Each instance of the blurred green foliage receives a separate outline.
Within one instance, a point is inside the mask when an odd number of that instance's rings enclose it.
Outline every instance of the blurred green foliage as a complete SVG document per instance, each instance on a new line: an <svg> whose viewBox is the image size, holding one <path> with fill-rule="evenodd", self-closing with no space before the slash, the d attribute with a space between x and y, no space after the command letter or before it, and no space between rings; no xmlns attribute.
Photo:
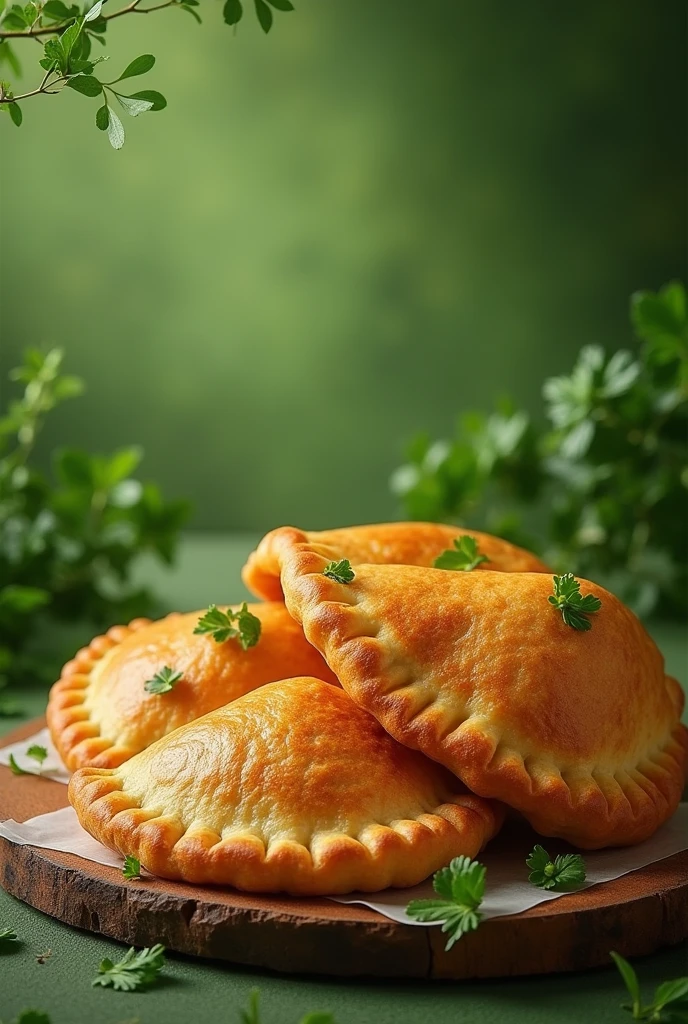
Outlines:
<svg viewBox="0 0 688 1024"><path fill-rule="evenodd" d="M71 367L90 383L86 396L56 409L35 453L37 464L48 469L53 445L82 447L85 428L93 451L140 443L146 452L145 471L168 493L189 495L195 505L194 529L259 532L288 521L312 529L390 518L395 508L386 483L405 439L418 427L440 437L458 409L487 408L505 390L534 414L543 379L568 372L582 343L602 342L611 352L626 345L626 301L632 291L683 275L686 249L685 72L685 4L679 0L579 0L574 6L538 0L398 0L394 2L297 0L295 13L278 16L267 38L248 5L237 34L220 23L221 3L201 27L179 10L116 19L108 28L109 64L118 71L138 52L158 55L150 83L169 99L166 110L127 121L128 142L118 154L83 123L90 100L71 92L26 103L21 131L0 117L2 194L0 387L23 349L36 343L65 346Z"/></svg>
<svg viewBox="0 0 688 1024"><path fill-rule="evenodd" d="M542 389L549 426L534 422L528 414L507 401L493 414L467 413L460 417L457 435L452 441L432 441L428 435L418 436L409 447L408 462L392 476L393 490L401 497L405 513L413 519L470 522L541 553L554 568L600 582L645 615L654 611L683 616L688 608L688 322L684 287L675 281L657 293L641 292L631 298L631 319L642 343L639 357L624 349L608 356L600 346L584 346L570 375L547 379Z"/></svg>
<svg viewBox="0 0 688 1024"><path fill-rule="evenodd" d="M185 501L165 502L157 486L133 478L142 454L139 448L122 448L109 456L91 455L80 449L59 449L54 452L54 474L48 475L35 468L31 460L35 442L47 415L61 402L81 394L84 385L79 378L61 374L62 352L56 348L46 353L27 350L24 363L11 376L24 387L22 395L11 403L0 423L0 689L12 681L55 671L55 667L33 659L27 650L32 639L45 627L46 619L90 621L109 625L149 612L154 605L150 592L128 585L133 564L142 552L151 551L168 564L173 558L178 532L190 512ZM0 715L13 709L0 700Z"/></svg>

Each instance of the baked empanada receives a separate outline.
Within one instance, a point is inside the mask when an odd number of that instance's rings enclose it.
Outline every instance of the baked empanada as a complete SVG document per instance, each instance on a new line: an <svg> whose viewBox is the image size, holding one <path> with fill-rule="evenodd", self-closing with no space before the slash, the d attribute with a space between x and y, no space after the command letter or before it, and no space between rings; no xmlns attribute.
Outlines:
<svg viewBox="0 0 688 1024"><path fill-rule="evenodd" d="M292 529L274 541L288 608L303 625L306 636L323 654L346 691L399 741L430 756L452 770L474 793L501 800L524 814L540 834L563 837L583 848L636 843L651 835L675 810L682 792L688 732L679 722L684 695L676 681L664 675L663 657L635 615L614 596L593 583L582 581L582 592L600 597L602 604L587 633L571 628L547 599L553 593L552 577L544 574L460 572L396 565L357 565L351 583L340 583L322 574L329 559Z"/></svg>
<svg viewBox="0 0 688 1024"><path fill-rule="evenodd" d="M314 546L330 548L337 552L337 558L348 558L352 563L421 565L429 567L442 552L451 549L455 539L466 534L477 541L480 552L488 558L479 568L495 571L522 572L549 572L549 568L533 554L502 539L485 533L443 524L416 522L401 522L352 527L316 532L294 531ZM254 552L250 554L242 572L243 581L253 594L267 600L283 600L276 546L289 527L282 527L267 534Z"/></svg>
<svg viewBox="0 0 688 1024"><path fill-rule="evenodd" d="M92 642L63 667L61 679L51 689L47 715L51 736L65 763L72 769L88 765L114 768L164 735L266 683L292 675L308 674L336 684L336 679L316 650L307 642L301 629L281 603L250 605L248 609L262 621L259 643L244 651L236 638L217 643L212 636L193 634L202 612L172 615L154 622L141 618L125 626L116 626ZM166 666L183 675L169 692L148 693L143 686Z"/></svg>
<svg viewBox="0 0 688 1024"><path fill-rule="evenodd" d="M474 856L497 831L504 812L500 805L463 792L461 784L439 765L394 741L371 715L358 706L340 689L309 677L271 683L175 731L115 769L82 768L72 776L68 795L84 828L105 845L125 855L135 855L152 874L196 883L229 885L246 891L328 895L416 884L458 854Z"/></svg>

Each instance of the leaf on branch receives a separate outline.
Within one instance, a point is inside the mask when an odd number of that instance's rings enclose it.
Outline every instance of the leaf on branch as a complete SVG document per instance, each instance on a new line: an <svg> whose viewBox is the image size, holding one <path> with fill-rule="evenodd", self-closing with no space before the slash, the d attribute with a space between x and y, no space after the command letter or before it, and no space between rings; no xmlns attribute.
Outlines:
<svg viewBox="0 0 688 1024"><path fill-rule="evenodd" d="M142 100L150 102L151 106L151 111L158 111L164 109L167 105L167 100L161 93L154 90L143 90L130 95L129 99Z"/></svg>
<svg viewBox="0 0 688 1024"><path fill-rule="evenodd" d="M268 0L271 6L280 11L285 12L293 11L294 7L290 0Z"/></svg>
<svg viewBox="0 0 688 1024"><path fill-rule="evenodd" d="M241 19L243 15L243 6L240 0L226 0L223 10L223 17L225 22L229 25L236 25Z"/></svg>
<svg viewBox="0 0 688 1024"><path fill-rule="evenodd" d="M81 74L67 81L66 86L83 95L90 97L96 97L102 93L102 85L98 79L90 75L85 75Z"/></svg>
<svg viewBox="0 0 688 1024"><path fill-rule="evenodd" d="M183 3L179 5L181 9L187 12L200 24L202 24L202 20L200 16L194 8L195 7L187 3Z"/></svg>
<svg viewBox="0 0 688 1024"><path fill-rule="evenodd" d="M95 20L100 17L103 4L104 0L99 0L95 5L91 7L89 11L85 14L84 19L85 22L90 22Z"/></svg>
<svg viewBox="0 0 688 1024"><path fill-rule="evenodd" d="M13 102L9 104L9 112L12 122L18 127L22 124L23 116L19 103Z"/></svg>
<svg viewBox="0 0 688 1024"><path fill-rule="evenodd" d="M254 0L258 20L263 30L266 34L270 31L273 21L273 16L272 11L265 0Z"/></svg>
<svg viewBox="0 0 688 1024"><path fill-rule="evenodd" d="M151 101L139 99L127 96L116 94L119 102L122 107L130 116L135 117L142 113L146 112L152 109L153 105Z"/></svg>
<svg viewBox="0 0 688 1024"><path fill-rule="evenodd" d="M108 112L108 106L106 102L104 105L97 110L95 120L96 126L102 131L107 130L109 121Z"/></svg>
<svg viewBox="0 0 688 1024"><path fill-rule="evenodd" d="M60 0L48 0L42 10L43 17L47 17L55 21L65 21L78 17L79 13L78 7L74 6L68 7Z"/></svg>
<svg viewBox="0 0 688 1024"><path fill-rule="evenodd" d="M108 106L106 106L106 112L108 120L107 127L107 132L110 143L114 149L121 149L125 140L125 134L123 125L117 114Z"/></svg>
<svg viewBox="0 0 688 1024"><path fill-rule="evenodd" d="M140 76L149 72L153 67L155 63L155 57L150 54L145 54L136 58L126 67L124 71L115 82L121 81L128 78Z"/></svg>

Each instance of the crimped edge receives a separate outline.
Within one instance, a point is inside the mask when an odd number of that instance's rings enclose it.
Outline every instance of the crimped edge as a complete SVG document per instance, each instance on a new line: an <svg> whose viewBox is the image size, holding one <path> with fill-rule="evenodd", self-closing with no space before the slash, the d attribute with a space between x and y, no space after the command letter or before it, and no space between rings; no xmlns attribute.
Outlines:
<svg viewBox="0 0 688 1024"><path fill-rule="evenodd" d="M459 854L474 857L501 827L505 811L501 804L469 794L460 794L418 818L397 820L386 824L371 822L356 837L338 832L313 835L308 846L286 838L266 842L249 832L222 836L213 829L197 825L187 828L178 816L162 815L141 805L124 791L125 779L114 770L88 767L77 770L69 783L69 798L83 827L100 842L124 856L134 855L146 869L157 876L194 883L229 886L243 891L261 893L285 892L294 895L338 895L353 891L376 891L390 887L408 887L418 883Z"/></svg>
<svg viewBox="0 0 688 1024"><path fill-rule="evenodd" d="M87 764L103 768L115 768L138 752L101 735L100 726L93 722L85 705L87 691L91 681L91 673L100 660L114 647L123 642L127 637L152 623L149 618L136 618L127 625L114 625L106 633L95 637L62 667L60 679L51 687L46 714L47 722L52 740L62 759L69 769L74 770Z"/></svg>

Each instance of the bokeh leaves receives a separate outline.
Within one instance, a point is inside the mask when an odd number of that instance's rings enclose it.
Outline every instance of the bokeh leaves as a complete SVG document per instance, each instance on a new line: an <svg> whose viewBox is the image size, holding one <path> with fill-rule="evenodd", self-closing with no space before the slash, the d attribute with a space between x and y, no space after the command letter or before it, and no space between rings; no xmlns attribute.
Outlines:
<svg viewBox="0 0 688 1024"><path fill-rule="evenodd" d="M506 399L492 415L471 412L461 416L455 438L446 442L419 435L409 446L406 463L393 475L392 486L410 518L464 522L490 530L539 552L556 569L596 580L618 594L644 616L656 611L683 616L688 606L688 531L684 528L688 480L688 321L684 286L675 281L656 292L639 292L631 299L631 319L640 343L639 352L619 351L610 356L599 346L584 346L571 373L547 380L542 388L548 425L538 424Z"/></svg>

